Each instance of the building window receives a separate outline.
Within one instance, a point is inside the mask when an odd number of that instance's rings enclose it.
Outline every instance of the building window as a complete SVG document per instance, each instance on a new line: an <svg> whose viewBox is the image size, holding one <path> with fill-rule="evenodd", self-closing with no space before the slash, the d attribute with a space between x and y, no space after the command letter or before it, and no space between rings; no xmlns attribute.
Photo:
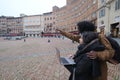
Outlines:
<svg viewBox="0 0 120 80"><path fill-rule="evenodd" d="M105 1L106 0L101 0L101 4L103 4Z"/></svg>
<svg viewBox="0 0 120 80"><path fill-rule="evenodd" d="M52 20L52 17L50 17L50 20Z"/></svg>
<svg viewBox="0 0 120 80"><path fill-rule="evenodd" d="M44 20L46 21L46 17Z"/></svg>
<svg viewBox="0 0 120 80"><path fill-rule="evenodd" d="M55 22L52 23L55 24Z"/></svg>
<svg viewBox="0 0 120 80"><path fill-rule="evenodd" d="M120 9L120 0L117 0L115 3L115 10L116 10Z"/></svg>
<svg viewBox="0 0 120 80"><path fill-rule="evenodd" d="M93 13L92 14L92 18L96 18L97 14L96 16L96 12L95 12Z"/></svg>
<svg viewBox="0 0 120 80"><path fill-rule="evenodd" d="M101 22L101 25L105 24L104 23L103 19Z"/></svg>
<svg viewBox="0 0 120 80"><path fill-rule="evenodd" d="M99 16L100 18L105 16L105 8L101 9L99 12Z"/></svg>
<svg viewBox="0 0 120 80"><path fill-rule="evenodd" d="M93 0L93 4L97 3L96 2L96 0Z"/></svg>

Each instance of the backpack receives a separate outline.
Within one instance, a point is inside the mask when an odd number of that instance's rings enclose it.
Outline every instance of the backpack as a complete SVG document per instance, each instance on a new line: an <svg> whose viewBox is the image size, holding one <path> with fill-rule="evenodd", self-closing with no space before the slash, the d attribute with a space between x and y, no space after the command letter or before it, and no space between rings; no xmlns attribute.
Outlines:
<svg viewBox="0 0 120 80"><path fill-rule="evenodd" d="M120 63L120 45L116 42L118 41L116 41L110 37L107 37L107 38L110 43L112 47L115 51L115 53L112 59L108 61L111 62L109 63L115 64L115 65Z"/></svg>

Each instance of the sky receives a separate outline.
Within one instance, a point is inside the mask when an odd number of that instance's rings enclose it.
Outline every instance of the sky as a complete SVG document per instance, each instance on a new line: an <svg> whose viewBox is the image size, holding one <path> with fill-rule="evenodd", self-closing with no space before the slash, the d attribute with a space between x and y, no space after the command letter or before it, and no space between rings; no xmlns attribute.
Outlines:
<svg viewBox="0 0 120 80"><path fill-rule="evenodd" d="M52 7L55 6L62 7L66 5L66 0L0 0L0 16L10 16L19 17L21 13L22 14L31 15L36 15L48 12L51 12L52 11Z"/></svg>

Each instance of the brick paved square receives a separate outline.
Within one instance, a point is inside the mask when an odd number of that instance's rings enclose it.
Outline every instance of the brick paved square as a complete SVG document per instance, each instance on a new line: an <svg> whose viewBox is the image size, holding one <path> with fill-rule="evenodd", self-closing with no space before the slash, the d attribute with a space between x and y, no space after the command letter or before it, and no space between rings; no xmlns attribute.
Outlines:
<svg viewBox="0 0 120 80"><path fill-rule="evenodd" d="M68 39L54 38L49 38L52 41L49 43L47 42L48 38L28 38L27 38L25 43L23 40L12 41L8 40L3 40L1 37L0 40L0 80L68 80L68 78L70 74L63 66L59 64L57 57L55 53L55 47L59 48L62 56L66 56L72 53L75 53L77 49L77 43L72 43L72 41ZM110 64L108 64L109 66L108 75L109 80L120 80L120 65L115 66Z"/></svg>
<svg viewBox="0 0 120 80"><path fill-rule="evenodd" d="M71 53L75 53L77 45L78 44L73 44L71 40L65 39L64 40L60 38L50 38L51 42L49 43L47 42L48 38L27 38L25 43L23 40L12 41L8 40L4 40L0 39L0 75L0 80L67 80L70 73L61 65L59 63L56 56L55 51L55 47L57 47L61 50L61 54L64 56L66 56Z"/></svg>

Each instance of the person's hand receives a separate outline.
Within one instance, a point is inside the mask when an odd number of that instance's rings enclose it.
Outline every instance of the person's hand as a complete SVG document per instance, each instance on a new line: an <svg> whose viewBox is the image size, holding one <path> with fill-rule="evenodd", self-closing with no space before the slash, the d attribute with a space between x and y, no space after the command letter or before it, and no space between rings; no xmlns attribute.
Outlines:
<svg viewBox="0 0 120 80"><path fill-rule="evenodd" d="M87 54L87 58L88 57L91 59L96 59L97 57L97 53L94 51L90 51L90 52L85 54Z"/></svg>
<svg viewBox="0 0 120 80"><path fill-rule="evenodd" d="M72 58L75 56L71 54L67 56L69 57L68 58L72 59Z"/></svg>

